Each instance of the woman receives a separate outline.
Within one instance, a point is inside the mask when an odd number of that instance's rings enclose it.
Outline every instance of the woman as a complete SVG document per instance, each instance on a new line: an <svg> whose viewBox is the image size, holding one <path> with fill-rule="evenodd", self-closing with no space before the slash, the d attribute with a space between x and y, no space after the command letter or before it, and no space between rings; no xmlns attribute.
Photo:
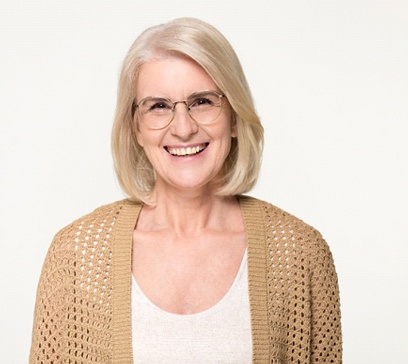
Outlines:
<svg viewBox="0 0 408 364"><path fill-rule="evenodd" d="M235 53L226 39L213 27L197 19L183 18L148 29L138 37L125 58L120 79L117 107L113 131L113 154L119 182L129 198L100 208L74 222L56 235L45 261L38 289L30 363L250 363L341 363L341 335L338 284L332 258L328 246L317 231L300 220L272 205L243 195L252 188L258 177L264 131L254 108L247 82Z"/></svg>

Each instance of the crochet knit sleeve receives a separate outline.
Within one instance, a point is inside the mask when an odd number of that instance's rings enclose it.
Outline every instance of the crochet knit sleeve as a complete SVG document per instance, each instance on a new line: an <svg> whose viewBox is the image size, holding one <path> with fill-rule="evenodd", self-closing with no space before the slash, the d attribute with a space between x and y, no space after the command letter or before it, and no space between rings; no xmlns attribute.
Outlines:
<svg viewBox="0 0 408 364"><path fill-rule="evenodd" d="M77 220L57 233L48 251L43 267L38 287L34 317L30 358L30 364L85 363L108 362L112 359L112 316L113 244L112 240L114 235L113 228L117 223L122 204L118 203L99 208L92 213Z"/></svg>
<svg viewBox="0 0 408 364"><path fill-rule="evenodd" d="M65 320L67 316L67 298L69 294L69 286L68 282L70 274L70 269L68 264L69 260L67 252L57 235L54 240L49 249L42 270L40 280L38 285L36 303L35 307L31 349L30 354L30 364L39 363L61 363L63 359L62 355L64 336L64 332L66 328Z"/></svg>
<svg viewBox="0 0 408 364"><path fill-rule="evenodd" d="M338 364L342 362L342 352L339 291L336 273L333 258L328 245L317 230L295 217L269 204L264 204L264 216L266 223L267 271L269 339L269 352L275 362L290 363L334 363ZM262 303L257 301L257 305Z"/></svg>
<svg viewBox="0 0 408 364"><path fill-rule="evenodd" d="M311 318L312 323L311 328L311 340L310 344L311 350L311 363L342 363L342 338L340 318L340 306L338 282L332 255L328 245L318 232L314 231L315 238L311 253L310 260Z"/></svg>

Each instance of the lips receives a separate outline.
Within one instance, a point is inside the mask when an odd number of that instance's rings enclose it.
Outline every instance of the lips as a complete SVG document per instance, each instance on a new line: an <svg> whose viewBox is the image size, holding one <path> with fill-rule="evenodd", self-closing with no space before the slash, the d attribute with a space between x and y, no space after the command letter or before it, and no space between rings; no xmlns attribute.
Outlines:
<svg viewBox="0 0 408 364"><path fill-rule="evenodd" d="M192 156L201 153L207 147L209 143L204 143L195 146L183 147L174 147L166 146L165 149L167 152L174 156Z"/></svg>

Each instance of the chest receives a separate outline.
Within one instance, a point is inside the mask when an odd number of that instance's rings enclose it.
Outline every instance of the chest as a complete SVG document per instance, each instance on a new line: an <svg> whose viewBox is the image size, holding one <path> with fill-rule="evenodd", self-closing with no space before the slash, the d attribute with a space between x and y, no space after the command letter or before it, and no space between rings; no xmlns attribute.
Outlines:
<svg viewBox="0 0 408 364"><path fill-rule="evenodd" d="M180 315L164 311L152 303L143 293L134 278L132 278L132 327L133 355L135 363L199 363L205 362L218 363L251 363L252 349L251 326L248 290L247 259L245 254L237 275L230 289L220 301L207 310L194 314Z"/></svg>
<svg viewBox="0 0 408 364"><path fill-rule="evenodd" d="M145 234L135 231L133 238L132 272L140 288L149 300L165 311L177 314L191 314L203 311L213 306L222 299L231 287L238 273L246 247L245 235L240 233L232 234L217 234L210 236L202 236L196 239L181 240L164 234L157 234L153 233Z"/></svg>

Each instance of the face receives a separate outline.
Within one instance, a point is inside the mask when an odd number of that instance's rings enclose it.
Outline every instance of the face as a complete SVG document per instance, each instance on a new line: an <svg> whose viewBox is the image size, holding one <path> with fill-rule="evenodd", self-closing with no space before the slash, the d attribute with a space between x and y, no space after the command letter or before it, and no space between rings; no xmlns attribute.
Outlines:
<svg viewBox="0 0 408 364"><path fill-rule="evenodd" d="M196 123L189 115L184 103L177 103L173 121L167 127L157 130L149 129L143 122L139 122L136 132L137 141L143 148L154 168L157 176L155 189L164 189L168 188L205 190L211 187L215 177L219 175L225 160L229 153L231 146L231 138L236 136L235 126L231 122L231 108L224 99L221 114L212 123L204 125ZM137 94L137 101L150 96L159 96L168 98L173 101L185 100L193 93L204 90L211 90L221 93L215 83L201 67L191 60L180 58L171 58L148 62L141 67L136 86Z"/></svg>

